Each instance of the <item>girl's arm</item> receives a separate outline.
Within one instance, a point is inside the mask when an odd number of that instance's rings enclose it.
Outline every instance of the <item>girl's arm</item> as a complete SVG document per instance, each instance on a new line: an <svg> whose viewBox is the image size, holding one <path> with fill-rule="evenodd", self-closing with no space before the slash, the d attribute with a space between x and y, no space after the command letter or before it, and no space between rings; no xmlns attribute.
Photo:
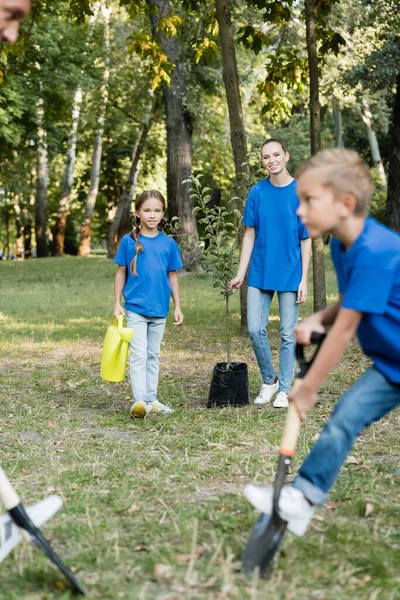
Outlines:
<svg viewBox="0 0 400 600"><path fill-rule="evenodd" d="M115 318L118 318L118 314L121 314L125 316L125 312L121 305L121 301L124 287L126 280L126 267L119 265L115 276L114 285L114 310L113 314Z"/></svg>
<svg viewBox="0 0 400 600"><path fill-rule="evenodd" d="M311 251L311 238L300 239L301 256L302 270L302 277L298 288L297 295L297 303L303 303L306 301L308 293L308 272L310 263Z"/></svg>
<svg viewBox="0 0 400 600"><path fill-rule="evenodd" d="M174 319L173 325L181 325L184 319L184 316L181 309L180 304L180 294L178 277L176 271L168 271L168 278L171 286L172 292L172 296L174 304Z"/></svg>
<svg viewBox="0 0 400 600"><path fill-rule="evenodd" d="M352 338L361 320L362 313L355 310L340 308L331 330L324 341L319 352L308 372L304 378L296 383L289 395L289 399L294 402L302 421L305 417L307 412L315 403L317 399L316 393L322 383L341 357Z"/></svg>
<svg viewBox="0 0 400 600"><path fill-rule="evenodd" d="M240 261L237 274L229 283L229 287L234 289L238 289L242 284L245 277L247 268L251 257L254 245L255 239L255 227L247 227L243 238L240 257Z"/></svg>

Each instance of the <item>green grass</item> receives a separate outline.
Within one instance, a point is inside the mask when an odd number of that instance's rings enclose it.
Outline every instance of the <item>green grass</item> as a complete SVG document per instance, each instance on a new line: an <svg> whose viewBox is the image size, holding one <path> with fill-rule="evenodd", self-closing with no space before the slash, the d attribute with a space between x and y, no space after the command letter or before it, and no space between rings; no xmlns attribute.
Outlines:
<svg viewBox="0 0 400 600"><path fill-rule="evenodd" d="M205 410L213 363L224 360L224 305L208 279L193 274L181 278L182 304L186 319L183 327L175 328L169 319L163 344L159 399L177 409L168 419L154 416L140 422L129 420L130 390L128 382L113 385L99 379L99 362L103 338L111 320L114 265L101 257L46 259L22 263L0 263L0 460L25 503L32 503L54 491L64 497L64 507L43 529L67 563L74 569L93 599L166 600L265 600L394 600L400 598L398 500L400 477L399 411L394 412L361 436L351 452L357 462L345 465L326 509L320 511L307 535L300 539L288 534L269 581L246 580L240 570L240 553L257 515L240 493L246 481L267 482L273 478L285 411L243 409ZM60 575L37 549L22 545L0 565L0 600L72 598ZM300 432L296 465L307 453L338 396L347 388L368 364L354 343L321 390L321 400ZM233 322L233 359L249 363L251 395L255 397L261 382L248 338L239 334L238 294L232 298ZM276 361L279 342L277 308L274 303L269 333ZM328 270L328 297L335 300L335 279ZM311 311L312 300L302 310L302 317ZM367 503L373 505L373 512L365 518Z"/></svg>

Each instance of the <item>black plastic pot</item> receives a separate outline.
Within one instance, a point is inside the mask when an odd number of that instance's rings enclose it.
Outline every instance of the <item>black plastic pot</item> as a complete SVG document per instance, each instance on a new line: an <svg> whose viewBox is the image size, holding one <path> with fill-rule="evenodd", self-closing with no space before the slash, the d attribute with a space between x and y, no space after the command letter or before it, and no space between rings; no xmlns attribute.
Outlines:
<svg viewBox="0 0 400 600"><path fill-rule="evenodd" d="M222 362L224 363L218 363L214 366L208 401L207 408L217 407L222 408L229 406L243 406L249 404L249 391L248 368L246 363L229 362L231 363Z"/></svg>

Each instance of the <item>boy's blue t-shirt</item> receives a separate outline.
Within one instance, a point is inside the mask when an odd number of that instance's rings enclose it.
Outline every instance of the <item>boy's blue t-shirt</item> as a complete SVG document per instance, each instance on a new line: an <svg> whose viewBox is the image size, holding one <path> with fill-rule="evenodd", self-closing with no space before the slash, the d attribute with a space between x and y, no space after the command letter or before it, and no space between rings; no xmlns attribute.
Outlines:
<svg viewBox="0 0 400 600"><path fill-rule="evenodd" d="M332 238L331 247L332 258L337 274L339 290L343 296L342 307L363 313L357 332L361 346L366 355L370 357L379 371L395 384L400 384L400 235L371 218L367 218L362 232L347 251L337 238Z"/></svg>
<svg viewBox="0 0 400 600"><path fill-rule="evenodd" d="M274 186L268 178L257 183L250 191L244 213L243 222L246 226L255 228L255 241L252 253L247 285L265 290L284 291L297 291L301 279L302 273L300 240L310 236L296 213L299 204L299 200L296 192L296 180L283 187Z"/></svg>
<svg viewBox="0 0 400 600"><path fill-rule="evenodd" d="M136 266L137 276L131 275L130 266L135 254L135 241L129 233L122 237L114 262L127 268L126 282L123 293L125 300L124 308L136 313L151 317L166 317L168 313L171 294L171 288L168 277L168 272L181 268L183 264L179 248L175 241L160 231L156 237L139 236L139 240L145 249L138 255Z"/></svg>

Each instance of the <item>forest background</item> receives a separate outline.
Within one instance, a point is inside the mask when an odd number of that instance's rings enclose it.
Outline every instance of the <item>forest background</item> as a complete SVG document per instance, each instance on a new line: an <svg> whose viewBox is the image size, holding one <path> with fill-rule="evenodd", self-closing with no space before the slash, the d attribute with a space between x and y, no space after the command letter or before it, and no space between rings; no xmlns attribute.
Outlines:
<svg viewBox="0 0 400 600"><path fill-rule="evenodd" d="M113 258L120 237L130 229L131 200L144 189L158 189L168 197L168 218L179 217L182 231L196 237L201 228L192 213L193 206L188 185L181 184L189 175L203 173L203 182L212 189L210 206L222 206L239 191L243 198L258 176L259 145L270 135L282 139L290 152L290 172L311 154L309 109L311 64L307 50L307 6L312 9L318 58L316 68L321 147L345 146L356 149L370 165L376 184L371 214L400 231L400 29L397 0L315 1L219 0L215 2L155 0L38 1L24 25L21 38L15 46L2 48L0 55L0 251L4 258L74 254L85 255L100 248ZM232 73L237 76L241 93L235 96ZM227 61L234 56L230 71ZM231 46L224 44L231 34ZM235 113L243 123L235 123Z"/></svg>

